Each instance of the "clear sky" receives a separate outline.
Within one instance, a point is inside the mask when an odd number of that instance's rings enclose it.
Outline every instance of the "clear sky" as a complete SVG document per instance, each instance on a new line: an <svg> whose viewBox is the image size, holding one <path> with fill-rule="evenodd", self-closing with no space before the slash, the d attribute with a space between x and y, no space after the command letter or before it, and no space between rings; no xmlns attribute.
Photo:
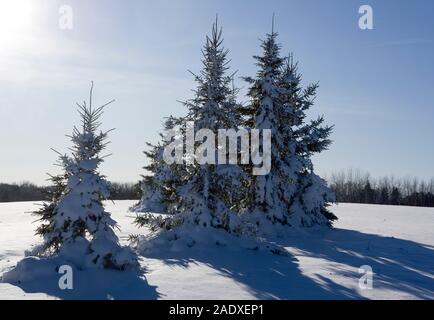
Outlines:
<svg viewBox="0 0 434 320"><path fill-rule="evenodd" d="M79 120L74 103L87 99L91 80L95 81L94 102L101 103L116 99L107 109L103 119L105 130L115 127L107 153L113 153L101 169L111 180L125 182L138 180L146 160L142 152L146 141L156 141L164 116L183 115L184 109L177 101L191 97L194 82L187 70L198 71L200 67L200 51L217 13L224 29L225 45L229 49L232 67L241 76L253 75L255 71L252 55L259 53L259 39L270 31L272 13L276 15L276 26L284 55L291 51L299 61L305 82L320 81L320 90L312 115L324 114L329 124L335 124L334 143L328 151L315 158L316 170L323 174L350 167L370 171L373 176L390 175L429 178L434 176L434 41L434 1L351 0L211 1L82 0L78 1L30 0L0 0L0 182L32 181L45 184L46 172L57 172L52 165L57 157L50 147L65 153L71 142L65 136ZM374 17L374 30L362 30L358 27L359 7L364 4L372 5ZM59 7L69 4L73 10L73 30L63 30L59 26ZM237 80L239 87L246 87L242 80Z"/></svg>

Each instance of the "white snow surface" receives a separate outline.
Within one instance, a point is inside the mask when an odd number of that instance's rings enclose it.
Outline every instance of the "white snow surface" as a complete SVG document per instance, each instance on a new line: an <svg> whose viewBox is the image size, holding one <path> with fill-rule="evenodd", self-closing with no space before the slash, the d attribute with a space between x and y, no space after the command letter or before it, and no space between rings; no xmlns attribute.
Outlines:
<svg viewBox="0 0 434 320"><path fill-rule="evenodd" d="M39 243L40 239L34 235L35 218L28 213L37 207L32 203L0 203L0 277L0 299L257 299L434 299L434 208L426 208L347 204L336 205L330 208L339 218L332 230L324 228L288 230L287 236L273 240L288 251L289 256L279 256L263 250L252 250L237 247L232 238L226 246L212 244L174 247L168 250L158 246L140 258L144 273L97 270L74 270L72 290L59 290L58 281L61 276L55 269L62 263L55 259L44 262L31 258L15 268L18 262L24 258L24 251ZM136 201L106 202L106 208L119 223L121 230L117 232L122 244L126 244L129 234L147 235L148 231L142 228L138 230L132 223L134 214L127 211ZM369 265L373 270L373 289L364 289L359 286L359 267Z"/></svg>

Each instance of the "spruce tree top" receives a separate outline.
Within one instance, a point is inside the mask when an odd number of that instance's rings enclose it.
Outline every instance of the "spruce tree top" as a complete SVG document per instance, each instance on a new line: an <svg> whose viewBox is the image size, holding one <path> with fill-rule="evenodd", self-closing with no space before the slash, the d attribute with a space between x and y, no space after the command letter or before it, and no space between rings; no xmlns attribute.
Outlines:
<svg viewBox="0 0 434 320"><path fill-rule="evenodd" d="M206 42L202 51L203 58L202 59L203 68L198 75L193 74L198 87L194 90L195 98L188 100L185 104L189 111L189 120L196 121L196 128L205 128L215 130L225 128L234 128L238 126L240 117L234 110L238 107L236 101L235 97L238 91L233 85L233 80L234 74L227 74L229 69L227 56L229 51L223 47L222 27L219 27L217 17L215 23L213 24L211 36L206 36Z"/></svg>

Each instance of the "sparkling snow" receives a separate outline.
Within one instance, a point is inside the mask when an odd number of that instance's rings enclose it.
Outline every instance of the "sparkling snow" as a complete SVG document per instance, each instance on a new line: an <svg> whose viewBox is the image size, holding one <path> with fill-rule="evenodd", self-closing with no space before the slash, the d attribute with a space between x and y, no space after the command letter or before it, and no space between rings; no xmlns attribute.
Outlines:
<svg viewBox="0 0 434 320"><path fill-rule="evenodd" d="M367 299L434 299L434 208L425 208L346 204L332 206L332 210L339 218L334 230L318 229L312 230L293 230L288 236L277 241L289 251L290 256L278 256L264 251L238 250L229 247L213 246L205 248L198 246L172 251L155 252L142 259L146 280L130 273L111 271L74 271L74 290L59 290L56 283L61 275L51 271L49 278L43 271L39 281L36 272L29 271L33 278L29 283L0 283L0 299L55 299L59 298L110 299L261 299ZM36 219L27 212L35 209L34 203L0 203L0 275L12 269L24 256L24 252L40 241L34 234L35 225L31 223ZM147 232L132 225L134 214L127 211L134 201L118 201L114 204L107 201L107 209L119 223L122 230L117 232L122 242L126 245L129 234L142 234ZM359 268L363 265L370 265L374 271L372 289L359 288Z"/></svg>

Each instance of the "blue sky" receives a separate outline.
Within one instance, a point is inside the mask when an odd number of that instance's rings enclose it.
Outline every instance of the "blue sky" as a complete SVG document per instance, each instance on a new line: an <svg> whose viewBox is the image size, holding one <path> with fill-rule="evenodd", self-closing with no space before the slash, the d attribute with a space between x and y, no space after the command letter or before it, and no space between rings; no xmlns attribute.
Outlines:
<svg viewBox="0 0 434 320"><path fill-rule="evenodd" d="M19 1L0 1L0 145L1 149L0 178L1 182L28 181L45 184L46 172L55 172L56 155L50 147L65 153L70 144L66 136L79 121L74 102L87 99L91 80L95 82L94 101L99 104L116 98L116 102L108 107L104 116L104 129L117 128L111 135L112 142L107 151L113 154L102 167L103 172L114 181L137 181L146 160L142 152L146 141L156 141L163 118L171 114L182 115L185 110L177 101L191 98L194 82L187 70L198 71L200 67L200 51L217 13L224 30L225 46L230 50L231 66L241 76L253 75L255 71L252 55L259 53L259 39L271 30L271 15L276 14L276 26L284 55L292 50L299 63L305 82L320 81L320 90L312 115L324 114L328 123L335 125L331 149L314 158L316 170L324 175L350 167L369 171L373 175L415 176L427 179L433 177L434 149L434 62L434 1L351 1L347 0L313 1L145 1L141 0ZM359 7L364 4L372 5L374 15L374 30L358 29ZM58 28L59 7L64 4L72 6L74 19L72 31ZM236 84L245 88L245 83L239 79Z"/></svg>

